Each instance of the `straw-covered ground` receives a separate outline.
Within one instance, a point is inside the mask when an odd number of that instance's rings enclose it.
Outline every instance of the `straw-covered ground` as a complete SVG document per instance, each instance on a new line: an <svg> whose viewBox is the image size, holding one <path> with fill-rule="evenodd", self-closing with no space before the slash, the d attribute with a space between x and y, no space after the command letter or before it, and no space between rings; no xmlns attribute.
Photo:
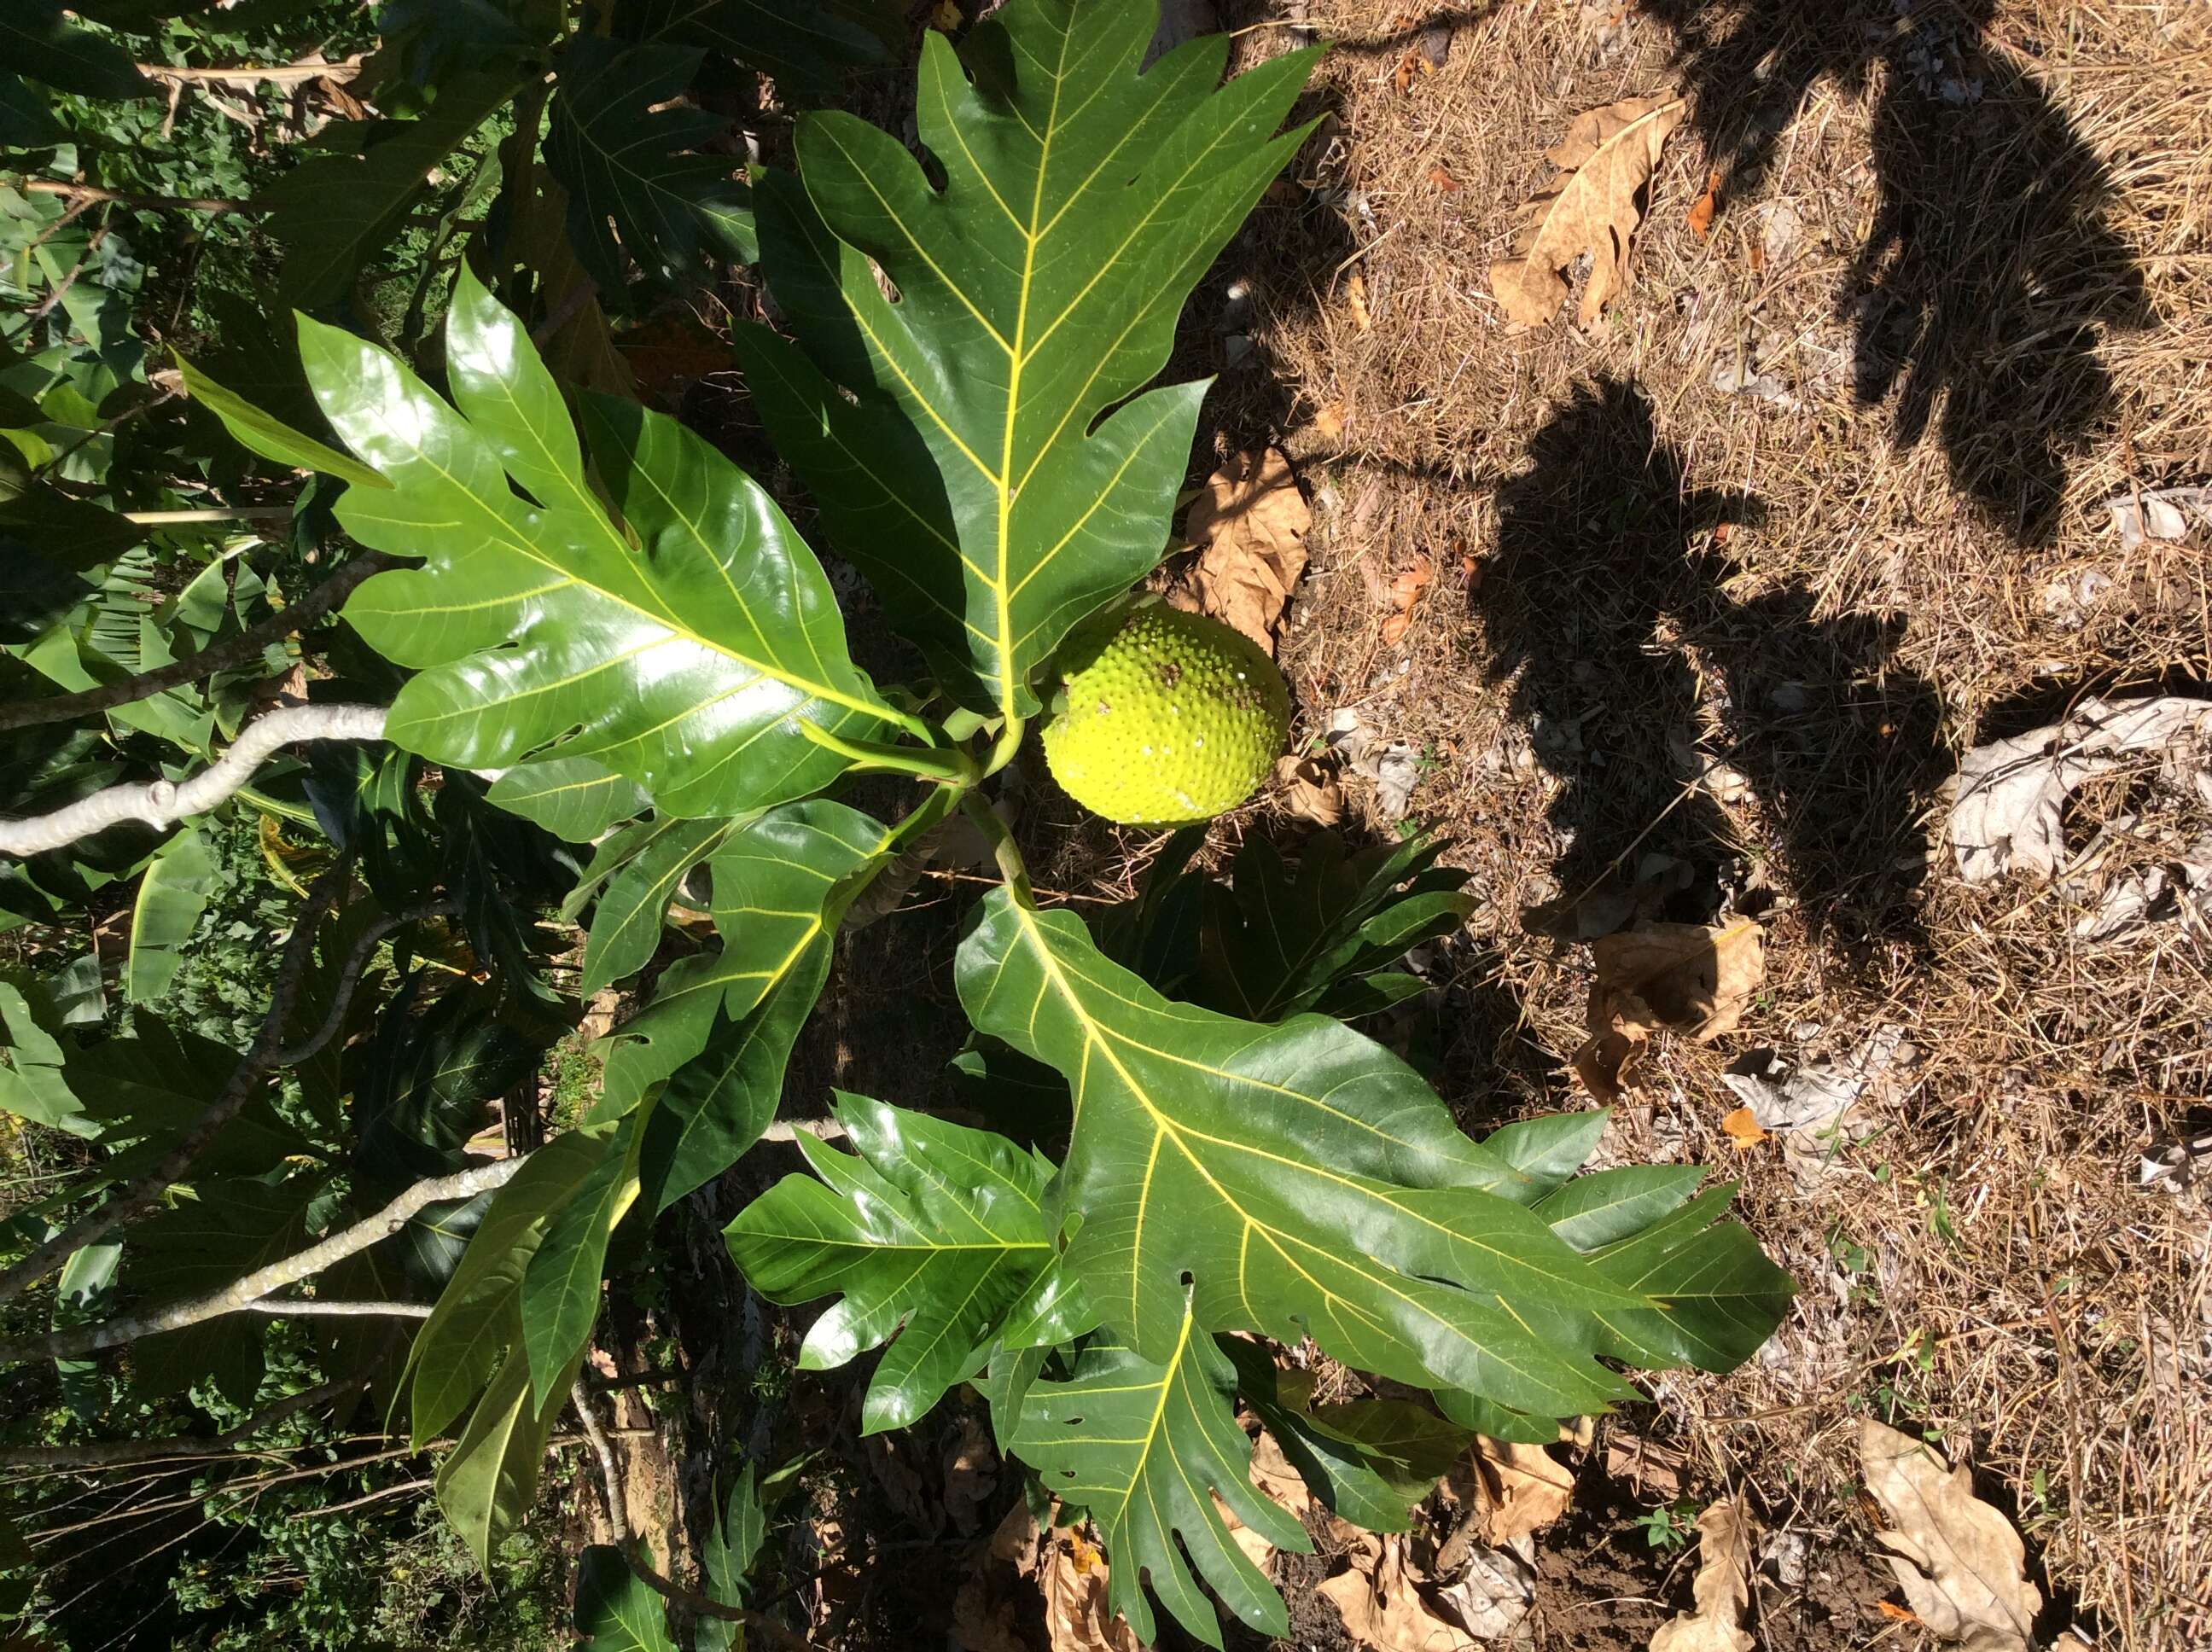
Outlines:
<svg viewBox="0 0 2212 1652"><path fill-rule="evenodd" d="M1318 75L1323 129L1216 276L1249 283L1252 314L1212 404L1224 452L1279 441L1316 507L1315 556L1281 652L1313 736L1340 709L1422 754L1413 814L1455 839L1482 903L1447 962L1445 1086L1474 1118L1587 1102L1565 1064L1585 1036L1591 900L1663 899L1669 917L1724 899L1767 921L1765 987L1739 1030L1705 1047L1675 1040L1623 1119L1623 1152L1691 1157L1740 1173L1747 1219L1802 1282L1800 1309L1765 1357L1731 1378L1665 1382L1653 1427L1685 1453L1702 1492L1747 1491L1770 1524L1864 1552L1854 1422L1866 1412L1938 1436L2025 1533L2057 1629L2123 1649L2203 1645L2212 1637L2212 1316L2205 1200L2138 1187L2142 1158L2212 1129L2212 939L2185 915L2105 942L2081 938L2082 896L2012 878L1968 888L1954 870L1942 787L1970 745L2056 720L2089 694L2205 693L2209 604L2205 534L2121 547L2104 501L2212 477L2212 15L2203 5L2016 0L1527 1L1431 13L1388 0L1313 0L1307 26L1336 45ZM1625 96L1692 100L1654 174L1627 292L1594 325L1510 326L1487 281L1571 118ZM1921 1060L1884 1094L1880 1133L1801 1183L1771 1140L1740 1153L1718 1123L1739 1102L1717 1076L1754 1047L1848 1057L1885 1023L1901 1028ZM2129 814L2193 836L2208 824L2136 770L2084 791L2068 816L2069 849ZM1401 640L1382 641L1396 577L1433 571ZM1282 50L1289 30L1261 27L1241 49ZM1855 1643L1899 1628L1869 1615Z"/></svg>

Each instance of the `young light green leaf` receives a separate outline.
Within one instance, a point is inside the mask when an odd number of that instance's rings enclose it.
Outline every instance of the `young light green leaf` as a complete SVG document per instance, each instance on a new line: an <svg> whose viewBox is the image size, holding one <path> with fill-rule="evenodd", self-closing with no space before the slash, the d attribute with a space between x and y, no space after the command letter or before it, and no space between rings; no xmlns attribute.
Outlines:
<svg viewBox="0 0 2212 1652"><path fill-rule="evenodd" d="M582 1354L561 1375L556 1394L542 1407L532 1406L528 1357L520 1345L510 1348L477 1406L458 1443L441 1462L435 1476L435 1495L440 1505L488 1576L497 1542L520 1521L532 1503L547 1443L564 1406Z"/></svg>
<svg viewBox="0 0 2212 1652"><path fill-rule="evenodd" d="M1113 1563L1108 1579L1109 1606L1127 1618L1139 1643L1152 1644L1157 1626L1140 1575L1186 1631L1215 1648L1224 1644L1213 1608L1192 1576L1194 1568L1232 1612L1263 1635L1287 1636L1290 1625L1281 1599L1235 1542L1208 1492L1273 1547L1305 1553L1312 1546L1301 1524L1249 1481L1250 1442L1235 1421L1236 1376L1230 1362L1187 1307L1161 1361L1152 1361L1105 1337L1084 1348L1068 1380L1039 1379L1027 1387L1012 1450L1038 1471L1045 1487L1065 1503L1086 1511L1098 1526Z"/></svg>
<svg viewBox="0 0 2212 1652"><path fill-rule="evenodd" d="M495 1195L432 1314L413 1341L404 1377L411 1374L410 1421L412 1443L418 1449L447 1428L495 1374L508 1348L520 1339L520 1289L526 1270L552 1217L610 1153L608 1139L601 1133L572 1130L553 1138ZM526 1383L528 1356L517 1346Z"/></svg>
<svg viewBox="0 0 2212 1652"><path fill-rule="evenodd" d="M645 795L634 782L587 757L554 757L509 769L490 786L487 800L531 820L568 842L591 842L617 823L635 816L647 805Z"/></svg>
<svg viewBox="0 0 2212 1652"><path fill-rule="evenodd" d="M842 1299L815 1321L800 1351L801 1369L832 1369L892 1339L863 1400L863 1432L906 1425L926 1413L949 1387L979 1372L997 1345L1003 1320L1016 1315L1054 1254L1042 1200L1051 1166L1003 1139L856 1096L839 1096L836 1109L858 1157L800 1135L797 1141L818 1179L789 1175L738 1213L725 1231L733 1258L753 1287L770 1300L788 1305L839 1292Z"/></svg>
<svg viewBox="0 0 2212 1652"><path fill-rule="evenodd" d="M179 354L175 361L187 394L217 416L235 439L250 451L278 464L330 475L353 485L384 489L392 485L380 475L354 459L301 432L221 384Z"/></svg>
<svg viewBox="0 0 2212 1652"><path fill-rule="evenodd" d="M195 824L187 823L149 861L134 901L124 982L126 995L133 1003L148 1003L164 995L184 961L184 952L213 896L216 864L212 846Z"/></svg>
<svg viewBox="0 0 2212 1652"><path fill-rule="evenodd" d="M593 1652L679 1652L666 1628L665 1609L660 1596L635 1574L618 1547L596 1544L584 1547L578 1565L574 1611L575 1631Z"/></svg>
<svg viewBox="0 0 2212 1652"><path fill-rule="evenodd" d="M599 1306L606 1252L613 1230L638 1195L637 1163L648 1111L629 1114L611 1134L604 1155L569 1198L547 1218L542 1239L525 1266L520 1289L522 1340L530 1361L533 1404L541 1408L565 1390L569 1373L587 1348Z"/></svg>
<svg viewBox="0 0 2212 1652"><path fill-rule="evenodd" d="M841 617L823 572L764 492L693 434L633 405L603 409L594 425L594 459L641 545L634 549L591 493L562 399L519 323L464 269L448 319L447 367L458 407L436 398L395 357L348 334L303 319L302 349L311 382L340 436L395 484L390 491L351 490L337 507L340 522L363 544L430 559L427 568L379 574L356 591L345 615L380 653L416 671L393 703L386 737L435 761L471 768L507 766L532 755L589 757L649 788L664 813L726 815L811 793L837 776L845 763L799 732L801 720L859 738L889 732L896 718L846 654Z"/></svg>
<svg viewBox="0 0 2212 1652"><path fill-rule="evenodd" d="M1203 384L1138 392L1167 361L1177 313L1193 285L1305 134L1272 137L1310 70L1311 52L1285 53L1220 87L1227 38L1194 39L1139 73L1158 13L1153 0L1018 0L975 27L959 58L940 34L924 35L917 114L921 144L945 170L941 191L898 138L840 112L804 117L795 141L804 188L790 179L764 182L757 198L765 270L805 354L757 329L738 340L755 396L779 447L809 481L840 550L870 574L896 623L958 672L945 686L964 701L1007 712L1036 708L1030 679L1071 627L1154 566L1188 458ZM878 268L898 291L895 304L877 282Z"/></svg>
<svg viewBox="0 0 2212 1652"><path fill-rule="evenodd" d="M586 33L569 45L545 149L546 165L568 191L568 228L580 260L605 293L619 294L625 284L625 261L634 258L648 279L673 286L707 271L713 259L750 263L757 257L748 186L728 155L679 153L703 148L726 131L726 120L705 110L672 106L697 70L702 52L668 44L647 44L623 49Z"/></svg>
<svg viewBox="0 0 2212 1652"><path fill-rule="evenodd" d="M1032 912L1000 890L988 897L958 958L959 993L975 1025L1060 1070L1074 1091L1075 1118L1060 1197L1083 1220L1066 1255L1103 1320L1155 1358L1174 1343L1188 1301L1205 1330L1243 1329L1293 1342L1309 1333L1335 1358L1412 1383L1461 1386L1554 1416L1595 1408L1627 1391L1594 1360L1601 1312L1649 1304L1603 1275L1499 1188L1522 1178L1511 1166L1466 1138L1417 1074L1371 1041L1316 1016L1265 1027L1166 1000L1099 954L1071 914Z"/></svg>

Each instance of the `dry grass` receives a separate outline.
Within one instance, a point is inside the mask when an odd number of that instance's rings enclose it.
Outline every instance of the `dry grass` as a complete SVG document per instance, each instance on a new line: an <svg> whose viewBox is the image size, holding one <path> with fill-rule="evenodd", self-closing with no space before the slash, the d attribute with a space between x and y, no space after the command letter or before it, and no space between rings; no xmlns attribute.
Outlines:
<svg viewBox="0 0 2212 1652"><path fill-rule="evenodd" d="M2204 682L2211 602L2203 543L2117 547L2100 501L2126 489L2212 479L2212 26L2203 6L1977 0L1600 3L1523 0L1434 15L1382 0L1314 0L1310 24L1341 43L1319 76L1330 123L1225 265L1255 287L1254 356L1226 372L1215 404L1224 447L1278 439L1297 459L1317 507L1316 559L1283 653L1309 715L1346 706L1433 758L1414 809L1458 839L1486 902L1455 957L1448 1082L1472 1118L1579 1102L1559 1063L1581 1038L1587 951L1530 922L1658 850L1697 866L1698 893L1765 908L1772 921L1767 996L1719 1049L1674 1048L1625 1145L1741 1169L1747 1218L1804 1284L1801 1310L1768 1357L1733 1378L1667 1382L1662 1407L1715 1478L1749 1485L1773 1516L1860 1544L1850 1421L1863 1408L1936 1427L2026 1529L2060 1610L2101 1646L2175 1649L2212 1640L2212 1322L2205 1203L2136 1191L2137 1153L2207 1126L2212 945L2178 923L2117 945L2078 940L2068 902L2010 882L1969 891L1948 874L1937 788L1968 744L2048 720L2087 690ZM1571 114L1672 87L1698 100L1654 179L1632 292L1590 331L1504 326L1485 277ZM1771 1146L1739 1158L1719 1132L1722 1066L1753 1044L1844 1049L1882 1020L1903 1023L1927 1058L1880 1136L1801 1192ZM1402 644L1377 639L1389 579L1421 556L1439 573ZM1789 404L1715 390L1715 369L1741 363L1778 378ZM1724 800L1686 783L1691 748L1745 777ZM1431 21L1452 33L1442 68L1397 73ZM1711 171L1722 173L1722 211L1704 240L1685 222ZM1245 35L1248 55L1283 49L1284 29Z"/></svg>

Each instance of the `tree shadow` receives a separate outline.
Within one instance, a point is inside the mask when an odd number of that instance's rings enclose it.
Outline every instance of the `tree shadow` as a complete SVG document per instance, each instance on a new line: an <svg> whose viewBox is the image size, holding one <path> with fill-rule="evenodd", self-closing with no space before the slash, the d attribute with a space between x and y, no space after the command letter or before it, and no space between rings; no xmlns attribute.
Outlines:
<svg viewBox="0 0 2212 1652"><path fill-rule="evenodd" d="M2115 412L2114 383L2095 355L2103 333L2154 325L2142 272L2109 220L2118 187L2107 168L2037 81L1984 35L1996 0L1645 0L1640 10L1674 31L1677 68L1695 100L1693 120L1723 178L1723 202L1745 203L1765 185L1784 135L1824 82L1852 94L1875 90L1872 161L1880 189L1876 214L1838 304L1855 323L1856 398L1871 406L1898 394L1895 430L1902 446L1936 432L1956 487L2024 544L2048 538L2071 463Z"/></svg>
<svg viewBox="0 0 2212 1652"><path fill-rule="evenodd" d="M1929 683L1893 664L1902 625L1868 616L1818 616L1816 592L1795 582L1736 598L1743 574L1726 543L1761 513L1755 500L1692 488L1634 385L1600 380L1555 409L1529 444L1530 469L1498 489L1498 553L1472 599L1486 626L1492 680L1511 683L1511 710L1529 732L1534 757L1560 782L1547 817L1565 844L1555 868L1559 899L1524 914L1532 930L1569 936L1611 926L1626 910L1593 924L1584 898L1634 886L1642 858L1663 853L1687 863L1694 875L1659 889L1639 914L1696 921L1710 915L1720 896L1720 869L1742 852L1717 793L1739 784L1770 824L1777 857L1771 883L1797 901L1814 934L1848 958L1881 942L1921 943L1914 893L1925 872L1925 801L1944 772L1938 699Z"/></svg>

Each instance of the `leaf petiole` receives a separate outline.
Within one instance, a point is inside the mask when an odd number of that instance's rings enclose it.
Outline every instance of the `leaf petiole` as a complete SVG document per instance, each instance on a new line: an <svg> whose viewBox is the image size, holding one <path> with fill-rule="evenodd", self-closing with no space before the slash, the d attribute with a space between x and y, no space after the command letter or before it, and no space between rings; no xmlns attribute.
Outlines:
<svg viewBox="0 0 2212 1652"><path fill-rule="evenodd" d="M795 724L799 732L810 742L847 759L855 768L883 772L906 773L921 779L964 788L975 785L981 777L973 756L956 750L922 749L861 740L848 740L802 719Z"/></svg>
<svg viewBox="0 0 2212 1652"><path fill-rule="evenodd" d="M1024 861L1007 825L979 794L970 790L960 798L960 807L981 830L991 845L1002 876L1017 902L1024 908L1035 910L1034 896Z"/></svg>

